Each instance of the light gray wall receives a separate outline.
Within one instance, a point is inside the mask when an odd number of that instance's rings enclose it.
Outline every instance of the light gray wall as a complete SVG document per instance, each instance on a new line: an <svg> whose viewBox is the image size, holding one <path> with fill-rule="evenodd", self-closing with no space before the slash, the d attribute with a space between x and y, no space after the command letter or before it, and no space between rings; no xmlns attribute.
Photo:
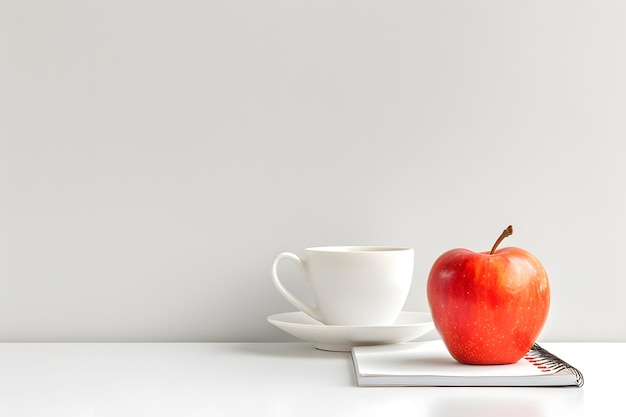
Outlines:
<svg viewBox="0 0 626 417"><path fill-rule="evenodd" d="M304 247L331 244L408 245L416 249L415 275L406 310L426 311L425 280L436 256L454 246L487 251L503 228L513 223L516 233L503 244L527 249L542 259L551 279L553 302L542 340L626 340L626 327L619 321L626 316L626 219L626 139L626 3L616 0L533 0L521 2L444 0L268 0L200 1L0 0L0 341L271 341L294 340L266 322L268 314L294 310L270 285L270 266L275 254L287 250L302 254ZM285 266L296 292L306 289Z"/></svg>

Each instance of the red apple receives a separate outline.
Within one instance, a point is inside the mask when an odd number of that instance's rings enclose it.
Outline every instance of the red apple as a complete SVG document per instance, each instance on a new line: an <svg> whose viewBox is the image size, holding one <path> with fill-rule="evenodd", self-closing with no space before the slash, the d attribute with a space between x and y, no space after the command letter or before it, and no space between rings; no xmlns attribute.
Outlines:
<svg viewBox="0 0 626 417"><path fill-rule="evenodd" d="M536 341L545 323L549 309L550 293L548 279L545 269L536 257L523 249L511 247L495 250L501 241L512 234L513 229L510 225L498 239L490 252L475 252L465 249L453 249L441 255L433 264L427 281L427 295L434 323L451 355L459 362L470 364L507 364L516 362L524 356Z"/></svg>

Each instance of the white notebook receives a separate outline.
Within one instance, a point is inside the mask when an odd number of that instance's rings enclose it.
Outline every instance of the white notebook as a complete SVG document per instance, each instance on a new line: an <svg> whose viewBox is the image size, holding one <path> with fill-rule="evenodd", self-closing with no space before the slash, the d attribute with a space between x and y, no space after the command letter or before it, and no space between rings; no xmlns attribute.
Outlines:
<svg viewBox="0 0 626 417"><path fill-rule="evenodd" d="M583 376L578 370L551 353L536 344L525 357L516 363L507 365L468 365L459 363L452 358L441 340L390 345L353 347L352 355L358 386L580 386L584 384Z"/></svg>

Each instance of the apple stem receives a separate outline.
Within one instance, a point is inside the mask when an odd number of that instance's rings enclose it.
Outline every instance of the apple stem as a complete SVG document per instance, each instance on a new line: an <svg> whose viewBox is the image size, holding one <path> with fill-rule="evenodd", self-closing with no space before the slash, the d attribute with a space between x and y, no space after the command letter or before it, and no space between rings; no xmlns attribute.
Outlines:
<svg viewBox="0 0 626 417"><path fill-rule="evenodd" d="M502 241L505 238L512 235L513 231L513 228L510 224L501 234L493 246L489 254L492 255L495 251L498 246Z"/></svg>

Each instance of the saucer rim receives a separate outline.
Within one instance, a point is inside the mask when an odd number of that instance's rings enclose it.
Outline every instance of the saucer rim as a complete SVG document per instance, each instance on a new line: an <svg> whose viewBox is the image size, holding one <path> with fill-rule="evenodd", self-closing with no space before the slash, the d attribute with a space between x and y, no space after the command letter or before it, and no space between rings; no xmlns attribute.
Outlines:
<svg viewBox="0 0 626 417"><path fill-rule="evenodd" d="M404 310L398 315L414 315L420 317L419 321L417 321L406 323L396 323L388 325L326 325L312 318L302 311L292 311L273 314L267 317L268 322L274 324L274 322L284 323L293 326L297 326L309 328L347 329L381 329L392 328L413 327L423 325L433 325L432 315L427 312L408 311ZM316 322L310 323L303 323L279 318L279 316L284 316L287 315L294 315L303 316Z"/></svg>
<svg viewBox="0 0 626 417"><path fill-rule="evenodd" d="M404 311L403 313L419 317L415 323L405 323L383 326L349 326L325 325L311 318L300 310L291 312L279 313L267 317L267 321L274 326L296 338L307 342L311 342L316 349L325 351L348 352L355 346L384 345L403 343L422 338L431 332L435 327L429 313ZM310 323L304 323L293 320L294 316L301 318L305 315Z"/></svg>

